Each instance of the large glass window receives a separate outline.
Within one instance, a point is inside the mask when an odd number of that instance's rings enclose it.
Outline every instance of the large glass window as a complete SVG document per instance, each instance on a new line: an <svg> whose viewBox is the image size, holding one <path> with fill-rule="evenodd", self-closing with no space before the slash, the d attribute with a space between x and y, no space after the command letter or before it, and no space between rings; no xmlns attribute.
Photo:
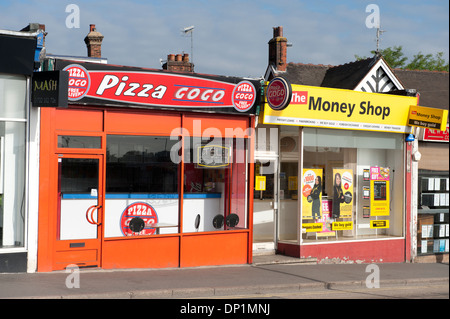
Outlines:
<svg viewBox="0 0 450 319"><path fill-rule="evenodd" d="M399 134L303 128L303 171L300 175L301 183L302 239L303 243L328 240L332 241L352 239L381 238L396 236L403 236L404 206L403 153L403 136Z"/></svg>
<svg viewBox="0 0 450 319"><path fill-rule="evenodd" d="M183 232L196 232L239 229L248 228L247 213L247 139L219 139L203 140L199 138L185 138L184 174L183 223Z"/></svg>
<svg viewBox="0 0 450 319"><path fill-rule="evenodd" d="M418 212L417 239L418 255L424 255L445 253L449 253L449 175L448 171L443 171L423 169L419 169Z"/></svg>
<svg viewBox="0 0 450 319"><path fill-rule="evenodd" d="M0 248L19 247L24 247L25 214L26 216L25 179L26 141L26 94L27 82L24 76L0 74Z"/></svg>
<svg viewBox="0 0 450 319"><path fill-rule="evenodd" d="M168 137L150 136L137 136L107 135L106 173L105 220L105 236L110 237L178 233L179 216L178 203L178 164L171 160L170 153L177 142Z"/></svg>

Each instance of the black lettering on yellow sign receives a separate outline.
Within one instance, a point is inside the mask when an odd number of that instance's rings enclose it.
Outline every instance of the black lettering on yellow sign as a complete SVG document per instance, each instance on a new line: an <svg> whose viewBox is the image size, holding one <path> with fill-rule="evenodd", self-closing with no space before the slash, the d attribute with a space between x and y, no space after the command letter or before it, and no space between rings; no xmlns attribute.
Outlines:
<svg viewBox="0 0 450 319"><path fill-rule="evenodd" d="M372 219L370 228L389 228L389 221L387 220L373 220Z"/></svg>

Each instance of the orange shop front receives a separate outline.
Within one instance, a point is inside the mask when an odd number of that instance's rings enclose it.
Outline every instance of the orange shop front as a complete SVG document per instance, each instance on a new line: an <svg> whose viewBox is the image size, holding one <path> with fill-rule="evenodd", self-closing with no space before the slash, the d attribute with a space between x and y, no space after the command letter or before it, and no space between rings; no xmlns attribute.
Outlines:
<svg viewBox="0 0 450 319"><path fill-rule="evenodd" d="M41 122L39 220L38 247L38 271L49 271L63 269L73 264L79 267L120 268L157 268L252 263L253 162L255 110L260 100L260 82L236 78L180 74L134 68L86 63L78 65L68 61L55 60L55 69L69 72L69 104L68 108L48 107L40 109Z"/></svg>

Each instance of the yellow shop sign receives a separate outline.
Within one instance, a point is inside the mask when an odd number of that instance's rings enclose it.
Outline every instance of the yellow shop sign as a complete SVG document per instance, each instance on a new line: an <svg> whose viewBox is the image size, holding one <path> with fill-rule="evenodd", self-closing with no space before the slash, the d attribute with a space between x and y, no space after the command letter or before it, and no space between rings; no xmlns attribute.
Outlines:
<svg viewBox="0 0 450 319"><path fill-rule="evenodd" d="M409 113L408 124L411 126L421 127L443 131L447 130L446 129L448 114L448 110L439 109L419 106L415 105L411 105Z"/></svg>
<svg viewBox="0 0 450 319"><path fill-rule="evenodd" d="M410 106L417 103L417 98L376 93L370 93L348 90L296 85L292 85L292 97L289 106L282 110L274 110L265 103L263 118L263 124L309 126L356 130L379 131L401 133L409 133L411 128L408 124L408 117Z"/></svg>

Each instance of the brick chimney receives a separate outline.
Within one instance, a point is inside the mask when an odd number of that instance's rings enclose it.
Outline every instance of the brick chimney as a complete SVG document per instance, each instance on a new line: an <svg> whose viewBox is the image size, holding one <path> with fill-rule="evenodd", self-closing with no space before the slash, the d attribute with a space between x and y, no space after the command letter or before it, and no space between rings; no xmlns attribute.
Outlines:
<svg viewBox="0 0 450 319"><path fill-rule="evenodd" d="M86 44L88 57L92 57L101 58L101 47L104 36L96 30L95 24L90 24L90 31L88 35L86 36L84 40Z"/></svg>
<svg viewBox="0 0 450 319"><path fill-rule="evenodd" d="M286 71L287 65L287 45L288 47L287 39L283 35L283 26L273 27L273 38L268 42L269 48L269 65L272 65L276 71Z"/></svg>
<svg viewBox="0 0 450 319"><path fill-rule="evenodd" d="M182 54L169 54L167 58L167 62L161 67L165 70L177 72L194 72L194 68L192 63L190 63L189 58L189 54L184 53Z"/></svg>

